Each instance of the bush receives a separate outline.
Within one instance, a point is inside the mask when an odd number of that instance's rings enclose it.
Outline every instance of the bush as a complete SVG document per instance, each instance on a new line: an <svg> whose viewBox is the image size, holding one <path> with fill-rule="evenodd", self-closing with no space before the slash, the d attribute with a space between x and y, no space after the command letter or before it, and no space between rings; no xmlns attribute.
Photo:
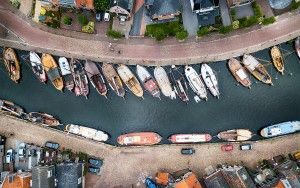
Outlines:
<svg viewBox="0 0 300 188"><path fill-rule="evenodd" d="M230 12L232 20L236 20L236 10L234 9L233 8Z"/></svg>
<svg viewBox="0 0 300 188"><path fill-rule="evenodd" d="M291 10L295 10L299 8L300 6L300 1L298 2L297 2L294 0L293 0L291 6Z"/></svg>
<svg viewBox="0 0 300 188"><path fill-rule="evenodd" d="M156 40L160 41L169 36L176 36L177 34L177 33L181 32L183 33L177 35L183 35L184 27L183 29L182 23L181 25L179 21L176 21L172 22L164 23L148 25L146 27L146 31L145 36L148 36L156 38Z"/></svg>
<svg viewBox="0 0 300 188"><path fill-rule="evenodd" d="M208 27L200 27L198 31L197 32L197 36L200 37L205 35L209 33L210 31Z"/></svg>
<svg viewBox="0 0 300 188"><path fill-rule="evenodd" d="M239 22L240 21L236 20L232 22L232 28L234 29L238 29L239 27Z"/></svg>
<svg viewBox="0 0 300 188"><path fill-rule="evenodd" d="M47 25L48 26L55 29L60 27L60 25L59 21L55 20L51 21L53 22L48 22Z"/></svg>
<svg viewBox="0 0 300 188"><path fill-rule="evenodd" d="M109 0L94 0L94 7L96 11L106 11L104 10L108 9L109 5Z"/></svg>
<svg viewBox="0 0 300 188"><path fill-rule="evenodd" d="M219 32L223 34L225 34L233 30L233 29L232 25L228 25L230 26L222 26L219 28Z"/></svg>
<svg viewBox="0 0 300 188"><path fill-rule="evenodd" d="M254 16L251 16L251 17L239 19L238 22L239 20L239 24L240 28L249 27L253 25L258 23L258 19Z"/></svg>
<svg viewBox="0 0 300 188"><path fill-rule="evenodd" d="M64 16L63 19L63 23L66 25L71 25L72 23L72 18L70 17Z"/></svg>
<svg viewBox="0 0 300 188"><path fill-rule="evenodd" d="M254 10L254 14L258 20L259 17L263 17L263 13L260 6L259 6L257 2L253 2L252 4L253 12Z"/></svg>
<svg viewBox="0 0 300 188"><path fill-rule="evenodd" d="M78 15L77 19L78 17L78 22L79 22L81 26L87 25L88 24L88 20L86 16L83 14L82 14Z"/></svg>
<svg viewBox="0 0 300 188"><path fill-rule="evenodd" d="M117 39L124 37L124 35L120 32L110 29L107 33L107 36L112 38Z"/></svg>
<svg viewBox="0 0 300 188"><path fill-rule="evenodd" d="M188 36L188 32L185 30L183 30L176 33L176 39L179 40L183 40L187 38Z"/></svg>
<svg viewBox="0 0 300 188"><path fill-rule="evenodd" d="M276 20L277 19L273 16L271 16L271 17L263 19L262 24L264 25L268 25L274 23Z"/></svg>

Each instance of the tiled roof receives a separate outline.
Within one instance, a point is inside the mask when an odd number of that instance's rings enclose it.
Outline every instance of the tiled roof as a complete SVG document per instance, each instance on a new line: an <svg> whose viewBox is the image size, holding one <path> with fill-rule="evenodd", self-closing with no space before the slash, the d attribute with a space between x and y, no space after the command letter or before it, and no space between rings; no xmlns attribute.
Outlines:
<svg viewBox="0 0 300 188"><path fill-rule="evenodd" d="M133 4L133 0L112 0L112 5L110 6L117 6L121 7L129 12L130 12L131 8L132 10Z"/></svg>
<svg viewBox="0 0 300 188"><path fill-rule="evenodd" d="M94 0L75 0L76 7L81 8L94 9L94 4L93 6ZM63 0L59 0L61 1Z"/></svg>
<svg viewBox="0 0 300 188"><path fill-rule="evenodd" d="M221 171L222 170L218 170L218 171L212 174L207 177L205 177L204 182L207 188L230 188Z"/></svg>
<svg viewBox="0 0 300 188"><path fill-rule="evenodd" d="M57 188L81 188L82 186L83 168L83 164L81 163L64 163L56 165L57 184Z"/></svg>
<svg viewBox="0 0 300 188"><path fill-rule="evenodd" d="M154 0L153 5L149 7L151 15L158 15L156 16L163 15L167 15L175 13L181 10L181 4L179 0Z"/></svg>

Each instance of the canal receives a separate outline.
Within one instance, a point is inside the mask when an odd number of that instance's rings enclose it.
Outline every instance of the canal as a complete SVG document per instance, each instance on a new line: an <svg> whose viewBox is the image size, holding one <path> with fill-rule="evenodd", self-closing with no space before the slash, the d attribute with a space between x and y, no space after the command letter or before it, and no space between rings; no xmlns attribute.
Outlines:
<svg viewBox="0 0 300 188"><path fill-rule="evenodd" d="M90 85L90 92L88 100L83 97L76 97L73 93L66 91L63 93L56 90L49 81L47 84L40 83L33 73L27 62L21 60L22 76L20 84L13 83L9 78L3 64L0 65L0 98L12 101L24 107L27 112L36 111L49 113L59 118L63 124L70 123L77 124L105 131L112 136L107 143L116 144L116 139L120 134L141 131L153 131L158 133L163 136L163 143L168 143L167 138L169 135L177 133L208 133L215 135L220 131L236 128L248 128L257 134L262 127L272 124L292 120L300 120L300 64L298 59L291 44L281 44L280 47L285 51L286 70L284 75L278 74L271 64L266 66L273 79L274 86L269 86L256 81L252 76L253 85L250 90L239 85L237 83L228 70L226 61L211 63L210 65L217 73L221 95L219 100L209 95L207 102L202 101L198 103L193 102L193 94L191 89L188 90L189 96L191 100L188 104L182 103L179 99L173 100L162 97L162 101L152 97L147 92L144 99L139 99L127 91L125 100L117 96L110 90L108 94L108 99L97 94L94 88ZM270 60L269 49L252 54L261 59L268 61ZM22 51L17 51L19 56L23 56L28 54L28 52ZM193 65L199 71L199 65ZM153 67L148 69L153 73ZM254 139L259 139L259 136L255 136ZM135 71L135 66L130 68Z"/></svg>

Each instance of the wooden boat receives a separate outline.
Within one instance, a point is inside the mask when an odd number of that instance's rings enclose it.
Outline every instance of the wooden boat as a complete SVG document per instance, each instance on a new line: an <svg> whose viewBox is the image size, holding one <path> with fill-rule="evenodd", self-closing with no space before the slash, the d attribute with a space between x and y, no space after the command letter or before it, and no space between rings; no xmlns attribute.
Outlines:
<svg viewBox="0 0 300 188"><path fill-rule="evenodd" d="M300 59L300 37L297 37L295 41L295 49L298 56Z"/></svg>
<svg viewBox="0 0 300 188"><path fill-rule="evenodd" d="M218 81L215 74L211 68L206 64L202 64L201 67L201 75L206 85L213 96L219 98L220 94L219 90Z"/></svg>
<svg viewBox="0 0 300 188"><path fill-rule="evenodd" d="M18 105L17 105L12 102L5 100L1 100L0 98L0 109L18 117L23 117L25 114L25 112L23 108Z"/></svg>
<svg viewBox="0 0 300 188"><path fill-rule="evenodd" d="M70 66L71 70L74 80L75 85L74 90L75 95L77 96L82 95L86 97L87 98L88 93L89 95L89 90L88 79L83 66L79 60L73 59L72 59L70 63Z"/></svg>
<svg viewBox="0 0 300 188"><path fill-rule="evenodd" d="M20 65L19 61L17 57L17 55L14 50L15 49L9 48L5 48L3 52L3 56L4 64L8 72L11 79L12 80L17 84L20 78Z"/></svg>
<svg viewBox="0 0 300 188"><path fill-rule="evenodd" d="M193 67L189 66L185 66L185 75L188 81L190 86L196 95L197 95L202 99L207 100L207 94L205 86L200 77Z"/></svg>
<svg viewBox="0 0 300 188"><path fill-rule="evenodd" d="M212 138L213 137L209 134L173 134L175 135L171 135L168 139L171 143L192 143L209 142Z"/></svg>
<svg viewBox="0 0 300 188"><path fill-rule="evenodd" d="M106 133L102 131L91 128L86 127L72 124L69 124L65 126L65 132L66 130L69 134L70 133L84 137L90 139L97 141L104 142L108 140L109 139L109 135Z"/></svg>
<svg viewBox="0 0 300 188"><path fill-rule="evenodd" d="M284 70L284 62L280 49L276 46L275 46L271 48L271 54L273 65L275 66L276 70L282 74L283 74Z"/></svg>
<svg viewBox="0 0 300 188"><path fill-rule="evenodd" d="M217 135L218 138L227 141L245 141L251 139L253 135L251 131L247 129L232 129L234 130L229 130L221 132Z"/></svg>
<svg viewBox="0 0 300 188"><path fill-rule="evenodd" d="M266 127L261 130L260 133L262 137L268 137L266 138L272 137L284 135L294 133L300 131L300 121L287 121L289 122L285 122L269 126Z"/></svg>
<svg viewBox="0 0 300 188"><path fill-rule="evenodd" d="M163 67L155 67L154 72L154 76L156 80L158 85L164 96L169 97L171 99L176 99L176 93L173 91L172 86L167 73L166 72Z"/></svg>
<svg viewBox="0 0 300 188"><path fill-rule="evenodd" d="M170 75L172 84L175 92L180 99L184 102L188 102L189 100L187 93L187 85L184 77L179 71L176 66L173 65L171 69Z"/></svg>
<svg viewBox="0 0 300 188"><path fill-rule="evenodd" d="M68 60L64 57L60 57L59 60L59 64L61 72L64 82L66 88L70 91L72 91L75 85L74 83L73 76L71 72L70 66Z"/></svg>
<svg viewBox="0 0 300 188"><path fill-rule="evenodd" d="M256 60L253 56L245 54L242 62L249 72L258 80L266 84L268 84L273 85L271 77L264 66Z"/></svg>
<svg viewBox="0 0 300 188"><path fill-rule="evenodd" d="M233 58L231 58L228 62L229 69L236 80L241 84L246 87L251 88L251 80L250 80L248 75L245 69L237 59Z"/></svg>
<svg viewBox="0 0 300 188"><path fill-rule="evenodd" d="M30 52L29 56L32 70L33 72L37 77L40 81L40 82L45 83L47 79L47 77L41 61L41 59L38 54L34 52Z"/></svg>
<svg viewBox="0 0 300 188"><path fill-rule="evenodd" d="M121 145L132 146L149 145L152 145L157 144L161 141L162 137L156 133L152 132L140 132L136 133L132 133L121 135L117 138L117 142Z"/></svg>
<svg viewBox="0 0 300 188"><path fill-rule="evenodd" d="M115 91L115 92L118 96L123 97L125 96L125 90L122 83L121 79L118 74L114 68L112 64L104 63L103 62L102 68L103 74L112 90Z"/></svg>
<svg viewBox="0 0 300 188"><path fill-rule="evenodd" d="M58 120L51 115L45 113L35 112L30 112L28 115L28 120L32 122L44 124L48 126L56 126L60 125L60 124L59 120Z"/></svg>
<svg viewBox="0 0 300 188"><path fill-rule="evenodd" d="M132 91L132 93L136 95L138 97L143 97L143 90L139 82L132 72L131 71L126 65L119 65L117 69L117 71L119 75L125 84L128 88L128 89Z"/></svg>
<svg viewBox="0 0 300 188"><path fill-rule="evenodd" d="M106 97L107 92L107 88L105 84L105 81L99 69L95 63L91 61L86 60L85 66L85 70L88 77L92 85L100 95L102 95Z"/></svg>
<svg viewBox="0 0 300 188"><path fill-rule="evenodd" d="M154 97L160 98L160 91L155 79L152 76L146 68L142 66L138 65L137 64L136 69L137 74L145 89Z"/></svg>
<svg viewBox="0 0 300 188"><path fill-rule="evenodd" d="M49 79L52 83L56 89L62 91L63 89L63 79L60 74L59 71L57 64L53 57L49 54L42 54L42 63L45 70Z"/></svg>

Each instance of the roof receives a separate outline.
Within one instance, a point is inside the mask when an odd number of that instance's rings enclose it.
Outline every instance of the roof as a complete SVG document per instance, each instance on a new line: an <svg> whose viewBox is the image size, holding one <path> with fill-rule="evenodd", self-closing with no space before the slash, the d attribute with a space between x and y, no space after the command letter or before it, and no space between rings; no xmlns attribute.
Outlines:
<svg viewBox="0 0 300 188"><path fill-rule="evenodd" d="M18 174L8 174L5 179L3 183L3 184L2 188L30 188L31 173L22 173Z"/></svg>
<svg viewBox="0 0 300 188"><path fill-rule="evenodd" d="M170 175L169 173L165 172L158 172L156 176L156 183L163 185L167 185L169 181Z"/></svg>
<svg viewBox="0 0 300 188"><path fill-rule="evenodd" d="M57 187L60 188L77 188L75 187L81 188L82 186L83 168L83 163L62 163L57 165L56 166L57 183Z"/></svg>
<svg viewBox="0 0 300 188"><path fill-rule="evenodd" d="M112 0L112 3L114 3L110 6L118 6L128 11L129 12L131 12L131 10L133 6L133 0Z"/></svg>
<svg viewBox="0 0 300 188"><path fill-rule="evenodd" d="M68 6L72 6L70 7L75 6L75 0L42 0L40 1L45 2L52 3L53 5Z"/></svg>
<svg viewBox="0 0 300 188"><path fill-rule="evenodd" d="M210 175L204 178L204 182L207 188L230 188L228 184L221 171L222 170L219 170Z"/></svg>
<svg viewBox="0 0 300 188"><path fill-rule="evenodd" d="M292 187L300 187L300 169L294 161L288 160L287 161L281 164L276 167L276 171L277 171L286 178L286 179Z"/></svg>
<svg viewBox="0 0 300 188"><path fill-rule="evenodd" d="M158 16L161 15L167 15L179 12L181 8L181 4L179 0L154 0L153 4L150 6L149 7L150 14L153 16L154 15Z"/></svg>
<svg viewBox="0 0 300 188"><path fill-rule="evenodd" d="M32 184L34 188L54 188L55 186L55 176L54 178L55 172L55 168L52 164L51 166L35 166L32 170Z"/></svg>
<svg viewBox="0 0 300 188"><path fill-rule="evenodd" d="M77 8L81 8L94 9L94 5L92 4L94 4L94 0L75 0L75 3ZM61 0L59 1L64 1L62 0Z"/></svg>
<svg viewBox="0 0 300 188"><path fill-rule="evenodd" d="M194 4L194 6L193 10L197 10L204 9L217 6L219 5L219 0L193 0Z"/></svg>
<svg viewBox="0 0 300 188"><path fill-rule="evenodd" d="M222 172L227 182L234 187L245 188L256 188L256 187L253 181L244 166L228 166L228 167L224 167L222 168Z"/></svg>
<svg viewBox="0 0 300 188"><path fill-rule="evenodd" d="M196 176L193 172L188 172L188 173L184 175L180 181L176 182L174 187L177 188L202 188L202 187L198 180Z"/></svg>

